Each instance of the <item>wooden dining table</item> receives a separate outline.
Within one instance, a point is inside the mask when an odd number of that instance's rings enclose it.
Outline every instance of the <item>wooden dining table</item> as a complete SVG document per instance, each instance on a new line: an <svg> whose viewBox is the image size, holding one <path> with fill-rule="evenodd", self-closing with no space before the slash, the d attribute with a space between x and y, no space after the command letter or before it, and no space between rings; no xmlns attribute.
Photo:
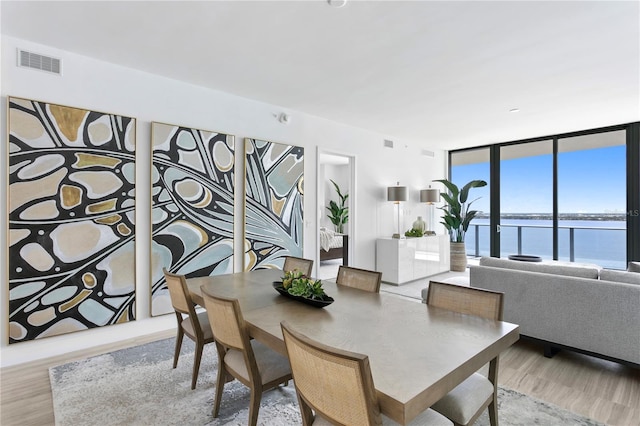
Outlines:
<svg viewBox="0 0 640 426"><path fill-rule="evenodd" d="M204 306L202 293L238 299L250 335L280 353L286 355L280 323L285 320L295 329L311 338L331 346L368 355L381 412L400 424L407 424L472 374L518 340L519 326L507 322L490 320L433 307L390 293L372 293L323 281L325 292L336 300L324 308L313 307L279 294L272 286L273 281L281 280L282 270L266 269L225 275L191 278L186 281L194 302Z"/></svg>

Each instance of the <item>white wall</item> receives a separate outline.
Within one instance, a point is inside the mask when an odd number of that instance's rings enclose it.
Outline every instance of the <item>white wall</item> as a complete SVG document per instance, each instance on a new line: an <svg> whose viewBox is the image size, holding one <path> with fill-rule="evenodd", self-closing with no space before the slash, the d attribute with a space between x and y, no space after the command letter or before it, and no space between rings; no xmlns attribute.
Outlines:
<svg viewBox="0 0 640 426"><path fill-rule="evenodd" d="M3 146L7 147L7 97L12 96L113 113L137 118L136 260L137 320L129 323L33 341L8 345L8 291L7 228L2 226L2 284L0 366L6 366L176 327L172 314L150 319L149 273L150 219L150 122L156 121L233 134L236 138L236 188L243 188L244 170L244 137L252 137L305 147L305 218L304 255L310 258L316 258L316 228L318 207L316 193L316 146L352 154L356 157L357 206L358 217L354 218L358 239L355 243L353 266L375 269L375 239L379 236L390 236L393 232L393 204L386 202L386 188L398 181L409 187L411 201L403 205L409 226L425 207L417 203L419 189L425 188L430 181L445 176L445 153L437 150L435 158L420 155L421 149L429 146L418 141L403 140L330 121L278 106L243 98L97 60L22 40L3 36L1 49L1 78L2 116L0 132ZM63 77L16 66L16 51L17 47L63 59ZM241 253L242 222L242 192L236 195L235 253ZM2 188L7 189L7 152L5 147L0 161ZM292 119L289 125L281 124L275 117L282 112L290 113ZM1 198L2 223L8 224L6 196ZM395 149L383 148L383 139L392 139L397 144ZM236 256L236 271L241 269L241 256Z"/></svg>

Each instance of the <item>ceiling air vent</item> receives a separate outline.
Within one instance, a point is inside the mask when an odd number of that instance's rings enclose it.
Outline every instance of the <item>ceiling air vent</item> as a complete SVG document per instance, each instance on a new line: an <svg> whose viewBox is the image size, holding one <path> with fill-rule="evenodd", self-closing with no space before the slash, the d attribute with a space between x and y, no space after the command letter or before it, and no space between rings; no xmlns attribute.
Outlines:
<svg viewBox="0 0 640 426"><path fill-rule="evenodd" d="M18 66L44 71L58 75L61 75L61 59L50 57L18 49Z"/></svg>
<svg viewBox="0 0 640 426"><path fill-rule="evenodd" d="M390 140L385 139L383 143L385 145L383 145L384 147L393 148L394 146L394 142Z"/></svg>

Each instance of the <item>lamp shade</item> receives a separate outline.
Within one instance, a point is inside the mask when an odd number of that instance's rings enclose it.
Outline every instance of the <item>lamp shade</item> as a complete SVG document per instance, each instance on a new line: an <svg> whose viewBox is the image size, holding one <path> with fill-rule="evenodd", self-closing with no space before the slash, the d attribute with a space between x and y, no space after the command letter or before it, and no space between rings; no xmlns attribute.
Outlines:
<svg viewBox="0 0 640 426"><path fill-rule="evenodd" d="M439 201L439 190L437 189L425 189L420 191L420 202L429 203L435 203Z"/></svg>
<svg viewBox="0 0 640 426"><path fill-rule="evenodd" d="M399 201L407 201L407 188L403 186L395 186L393 187L387 187L387 197L388 201L398 202Z"/></svg>

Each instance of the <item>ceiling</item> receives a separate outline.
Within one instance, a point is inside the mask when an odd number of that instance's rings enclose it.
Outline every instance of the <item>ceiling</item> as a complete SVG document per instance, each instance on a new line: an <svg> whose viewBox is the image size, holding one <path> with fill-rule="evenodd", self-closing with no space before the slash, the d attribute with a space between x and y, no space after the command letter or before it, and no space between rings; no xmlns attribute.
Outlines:
<svg viewBox="0 0 640 426"><path fill-rule="evenodd" d="M580 130L640 120L640 3L636 1L495 1L350 1L342 8L331 7L325 0L290 1L124 2L1 1L1 33L248 98L278 105L294 115L298 111L418 143L428 148L451 149Z"/></svg>

